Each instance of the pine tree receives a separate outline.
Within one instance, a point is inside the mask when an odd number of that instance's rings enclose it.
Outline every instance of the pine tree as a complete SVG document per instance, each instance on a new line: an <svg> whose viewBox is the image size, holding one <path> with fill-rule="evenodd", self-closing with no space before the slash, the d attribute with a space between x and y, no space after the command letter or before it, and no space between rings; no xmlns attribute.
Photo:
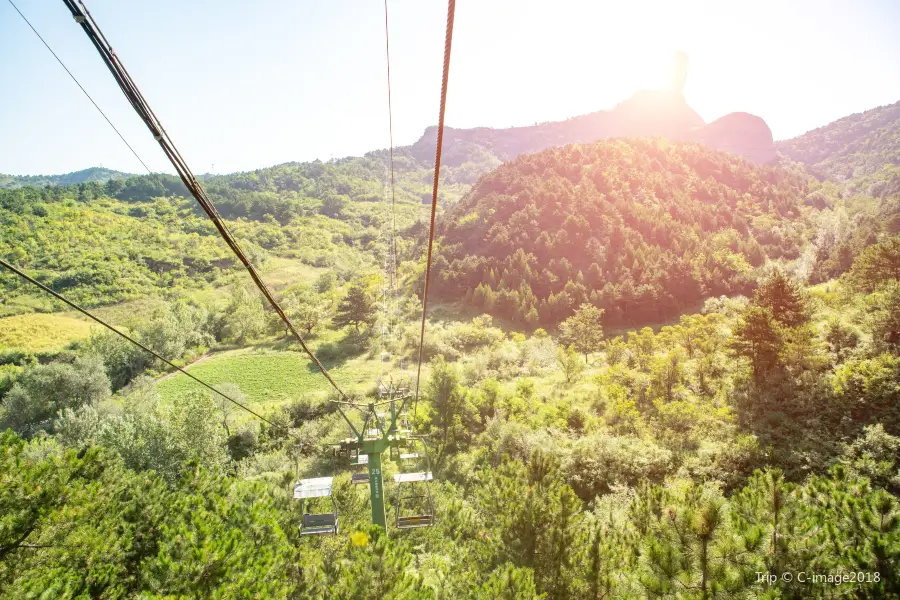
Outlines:
<svg viewBox="0 0 900 600"><path fill-rule="evenodd" d="M806 299L801 286L779 270L773 270L761 282L755 293L753 301L754 305L768 309L775 320L783 326L794 327L807 323L810 318Z"/></svg>
<svg viewBox="0 0 900 600"><path fill-rule="evenodd" d="M366 289L362 282L356 282L351 285L345 298L340 302L333 320L335 327L342 328L353 325L358 333L360 324L370 325L375 321L376 311L376 305L373 297Z"/></svg>
<svg viewBox="0 0 900 600"><path fill-rule="evenodd" d="M782 334L778 325L769 309L757 306L749 306L745 310L734 329L731 347L739 355L749 359L751 363L754 378L758 381L773 367L777 364L778 358L782 345Z"/></svg>

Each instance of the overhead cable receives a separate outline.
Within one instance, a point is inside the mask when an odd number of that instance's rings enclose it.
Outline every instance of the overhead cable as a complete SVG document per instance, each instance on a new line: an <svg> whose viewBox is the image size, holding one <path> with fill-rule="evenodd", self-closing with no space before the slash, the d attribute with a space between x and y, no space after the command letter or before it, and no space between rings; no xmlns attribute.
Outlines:
<svg viewBox="0 0 900 600"><path fill-rule="evenodd" d="M12 0L8 0L9 3L15 10L63 68L106 121L135 157L151 175L153 173L150 169L133 148L118 129L111 121L66 65L59 57L31 23L20 10Z"/></svg>
<svg viewBox="0 0 900 600"><path fill-rule="evenodd" d="M118 335L152 356L178 371L208 389L219 395L236 406L275 428L281 427L240 402L193 375L127 334L46 286L0 257L0 265L51 295L57 299Z"/></svg>
<svg viewBox="0 0 900 600"><path fill-rule="evenodd" d="M430 283L433 244L435 231L435 223L438 197L439 179L442 149L446 103L455 10L455 0L449 0L446 28L441 92L439 118L438 123L430 221L424 288L423 292L422 311L414 408L413 412L415 416L420 392L420 382L423 357L425 326L427 314L427 306Z"/></svg>
<svg viewBox="0 0 900 600"><path fill-rule="evenodd" d="M63 0L76 22L80 24L134 109L144 122L176 170L183 183L204 210L222 237L247 270L256 285L309 357L343 400L347 400L347 396L341 389L321 362L308 346L251 263L204 190L177 149L166 131L116 54L82 1Z"/></svg>

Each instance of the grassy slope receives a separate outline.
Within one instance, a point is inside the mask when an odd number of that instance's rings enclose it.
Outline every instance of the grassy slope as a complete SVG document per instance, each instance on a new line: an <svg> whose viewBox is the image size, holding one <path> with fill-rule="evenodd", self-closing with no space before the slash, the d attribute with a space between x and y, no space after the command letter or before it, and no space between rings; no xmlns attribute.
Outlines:
<svg viewBox="0 0 900 600"><path fill-rule="evenodd" d="M237 383L252 403L259 405L279 405L310 394L323 397L331 390L328 382L302 352L247 348L218 353L188 369L194 375L214 385L224 383ZM363 392L372 387L380 372L379 361L361 357L346 361L335 366L326 365L336 382L345 390ZM157 387L165 399L199 386L181 373L161 380Z"/></svg>
<svg viewBox="0 0 900 600"><path fill-rule="evenodd" d="M101 327L74 311L54 313L28 313L0 318L0 350L19 350L29 352L56 351L62 349L71 342L86 338ZM275 290L297 283L312 284L318 275L328 270L307 265L298 260L275 257L268 262L263 270L265 281ZM150 296L103 307L92 309L92 313L116 326L127 326L132 319L148 316L167 302L162 299ZM230 286L187 291L188 296L196 301L220 304L227 302ZM35 300L44 300L38 296Z"/></svg>
<svg viewBox="0 0 900 600"><path fill-rule="evenodd" d="M88 337L93 329L100 326L93 325L85 319L79 318L72 315L59 313L55 314L24 314L0 319L0 350L17 350L31 352L40 352L60 349L70 342Z"/></svg>

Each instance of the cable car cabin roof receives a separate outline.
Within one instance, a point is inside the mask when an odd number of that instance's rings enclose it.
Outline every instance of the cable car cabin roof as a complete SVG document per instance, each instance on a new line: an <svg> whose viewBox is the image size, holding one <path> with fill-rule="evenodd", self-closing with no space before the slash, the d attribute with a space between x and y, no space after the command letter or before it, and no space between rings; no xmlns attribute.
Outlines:
<svg viewBox="0 0 900 600"><path fill-rule="evenodd" d="M401 483L420 482L431 481L433 477L431 472L413 472L411 473L401 473L394 476L395 483Z"/></svg>
<svg viewBox="0 0 900 600"><path fill-rule="evenodd" d="M332 496L333 477L322 477L320 478L305 479L298 482L294 488L294 499L301 499Z"/></svg>

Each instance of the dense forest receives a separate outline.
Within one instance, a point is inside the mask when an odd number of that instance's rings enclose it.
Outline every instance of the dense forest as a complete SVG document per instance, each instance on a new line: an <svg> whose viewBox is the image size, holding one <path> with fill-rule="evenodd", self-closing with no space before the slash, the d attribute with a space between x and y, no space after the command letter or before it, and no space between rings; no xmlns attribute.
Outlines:
<svg viewBox="0 0 900 600"><path fill-rule="evenodd" d="M582 303L589 302L605 311L605 323L615 326L660 322L682 313L708 296L749 294L763 264L797 260L818 234L818 245L807 269L838 276L862 247L875 241L887 212L897 215L897 202L886 204L882 216L853 231L836 231L835 221L848 218L843 200L835 213L837 199L833 192L798 172L752 164L734 156L700 146L657 140L619 140L553 149L516 159L485 176L453 210L443 231L442 252L437 262L440 281L437 291L445 297L463 299L476 308L523 323L553 325L568 317Z"/></svg>
<svg viewBox="0 0 900 600"><path fill-rule="evenodd" d="M793 139L777 143L778 151L787 159L806 165L810 172L821 178L829 178L844 182L882 172L895 174L891 178L894 194L897 190L896 168L900 163L900 140L897 135L900 124L900 102L845 117ZM880 195L884 190L875 189L873 195Z"/></svg>
<svg viewBox="0 0 900 600"><path fill-rule="evenodd" d="M0 276L0 595L4 598L190 598L601 599L900 598L900 194L875 180L894 167L817 179L813 170L833 159L827 151L766 167L696 144L641 137L554 148L501 164L482 148L461 146L442 176L441 209L420 401L410 419L426 437L434 479L435 527L400 531L390 508L388 531L370 525L369 490L350 484L354 467L332 449L348 432L322 379L253 288L177 179L157 175L0 191L0 256L109 319L147 346L265 416L264 423L161 364L114 334L89 325L4 271ZM204 180L211 197L315 352L353 398L372 396L379 376L414 383L431 171L405 148L396 153L399 287L393 314L384 295L389 196L386 152L322 163L295 163ZM332 475L341 528L337 535L301 537L298 528L308 507L290 497L296 479ZM398 463L385 461L386 497L393 502Z"/></svg>

